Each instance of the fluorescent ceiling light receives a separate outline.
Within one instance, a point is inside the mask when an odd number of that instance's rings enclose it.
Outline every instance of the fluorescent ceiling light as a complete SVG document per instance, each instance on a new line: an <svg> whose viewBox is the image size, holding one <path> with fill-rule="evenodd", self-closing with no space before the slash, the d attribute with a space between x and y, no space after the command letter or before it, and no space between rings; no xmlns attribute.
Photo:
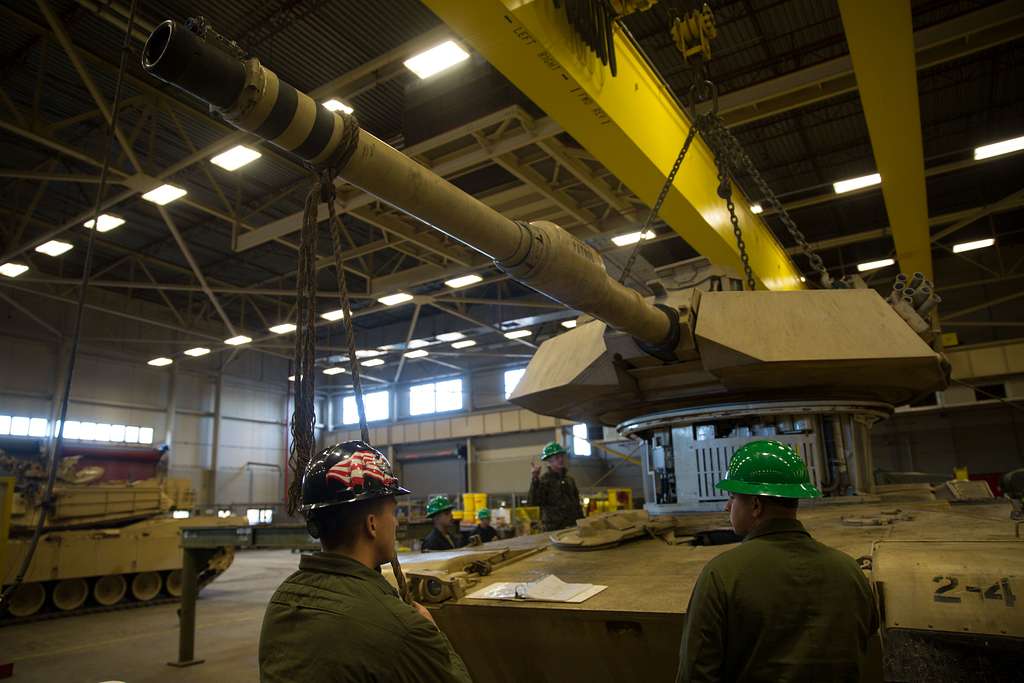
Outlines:
<svg viewBox="0 0 1024 683"><path fill-rule="evenodd" d="M576 318L571 320L566 320L561 323L562 326L568 329L572 329L577 326L577 322Z"/></svg>
<svg viewBox="0 0 1024 683"><path fill-rule="evenodd" d="M421 339L412 339L407 345L407 349L415 349L430 345L428 341Z"/></svg>
<svg viewBox="0 0 1024 683"><path fill-rule="evenodd" d="M226 151L211 158L211 163L219 166L228 171L234 171L254 161L262 156L261 152L243 145L238 145Z"/></svg>
<svg viewBox="0 0 1024 683"><path fill-rule="evenodd" d="M805 276L800 276L800 281L805 284L806 280Z"/></svg>
<svg viewBox="0 0 1024 683"><path fill-rule="evenodd" d="M979 240L956 244L952 248L953 253L959 253L992 246L995 241L993 237Z"/></svg>
<svg viewBox="0 0 1024 683"><path fill-rule="evenodd" d="M529 336L533 334L532 330L524 329L516 330L504 333L504 336L509 339L516 339L525 337Z"/></svg>
<svg viewBox="0 0 1024 683"><path fill-rule="evenodd" d="M895 264L894 260L890 258L862 263L857 265L858 272L864 272L878 269L890 266Z"/></svg>
<svg viewBox="0 0 1024 683"><path fill-rule="evenodd" d="M169 365L173 363L172 359L164 357L158 357L148 361L147 364L152 366L161 367Z"/></svg>
<svg viewBox="0 0 1024 683"><path fill-rule="evenodd" d="M112 230L124 224L125 220L117 216L108 214L100 214L98 217L98 232L104 233ZM91 219L84 223L84 227L91 229L97 221Z"/></svg>
<svg viewBox="0 0 1024 683"><path fill-rule="evenodd" d="M346 114L352 114L354 110L352 107L336 99L333 98L321 103L328 111L335 112L340 111Z"/></svg>
<svg viewBox="0 0 1024 683"><path fill-rule="evenodd" d="M981 160L1018 151L1024 149L1024 136L1019 137L979 147L974 150L974 160Z"/></svg>
<svg viewBox="0 0 1024 683"><path fill-rule="evenodd" d="M56 257L72 249L73 245L69 243L55 240L51 240L36 247L34 251L54 257Z"/></svg>
<svg viewBox="0 0 1024 683"><path fill-rule="evenodd" d="M337 309L323 313L320 317L329 321L335 321L344 318L344 309Z"/></svg>
<svg viewBox="0 0 1024 683"><path fill-rule="evenodd" d="M869 175L835 182L833 185L835 193L840 194L867 187L880 184L881 180L880 174L875 173Z"/></svg>
<svg viewBox="0 0 1024 683"><path fill-rule="evenodd" d="M296 325L289 323L282 323L269 328L269 331L276 334L284 334L292 332L296 330Z"/></svg>
<svg viewBox="0 0 1024 683"><path fill-rule="evenodd" d="M446 342L452 342L456 341L465 337L464 333L458 332L450 332L436 335L436 337L439 341Z"/></svg>
<svg viewBox="0 0 1024 683"><path fill-rule="evenodd" d="M759 203L755 203L750 206L751 213L755 214L755 215L763 213L763 207Z"/></svg>
<svg viewBox="0 0 1024 683"><path fill-rule="evenodd" d="M410 351L404 354L405 357L413 359L418 358L424 357L428 355L427 351L423 349L417 349L419 350Z"/></svg>
<svg viewBox="0 0 1024 683"><path fill-rule="evenodd" d="M359 349L361 350L356 350L355 354L357 358L374 358L384 354L384 351L373 349Z"/></svg>
<svg viewBox="0 0 1024 683"><path fill-rule="evenodd" d="M340 374L345 372L344 368L336 367L328 367L323 370L323 374L328 375L333 375Z"/></svg>
<svg viewBox="0 0 1024 683"><path fill-rule="evenodd" d="M174 186L170 184L164 184L142 195L143 199L162 206L167 204L186 195L187 191L185 189Z"/></svg>
<svg viewBox="0 0 1024 683"><path fill-rule="evenodd" d="M413 300L413 296L407 293L400 292L395 294L381 297L377 299L379 302L387 306L393 306Z"/></svg>
<svg viewBox="0 0 1024 683"><path fill-rule="evenodd" d="M417 55L405 61L404 65L422 79L424 79L441 72L469 58L469 53L464 50L453 41L450 40Z"/></svg>
<svg viewBox="0 0 1024 683"><path fill-rule="evenodd" d="M455 289L478 283L484 280L480 275L471 274L445 281L445 285L451 288Z"/></svg>
<svg viewBox="0 0 1024 683"><path fill-rule="evenodd" d="M459 349L471 347L476 345L477 341L470 339L459 341L451 344L452 348Z"/></svg>
<svg viewBox="0 0 1024 683"><path fill-rule="evenodd" d="M193 357L199 357L210 353L210 349L205 347L194 347L184 351L185 355Z"/></svg>
<svg viewBox="0 0 1024 683"><path fill-rule="evenodd" d="M251 338L245 335L238 335L231 338L224 340L224 343L230 345L234 346L246 344L251 342L253 340Z"/></svg>
<svg viewBox="0 0 1024 683"><path fill-rule="evenodd" d="M380 358L374 358L361 362L361 365L367 367L374 367L385 364L385 360Z"/></svg>
<svg viewBox="0 0 1024 683"><path fill-rule="evenodd" d="M290 382L294 382L296 379L295 375L292 375L288 377L288 379Z"/></svg>
<svg viewBox="0 0 1024 683"><path fill-rule="evenodd" d="M30 268L27 265L11 262L0 265L0 274L12 278L17 277L25 272Z"/></svg>
<svg viewBox="0 0 1024 683"><path fill-rule="evenodd" d="M620 247L634 244L642 240L652 239L655 235L654 231L649 230L643 233L637 232L629 233L610 238L615 245Z"/></svg>

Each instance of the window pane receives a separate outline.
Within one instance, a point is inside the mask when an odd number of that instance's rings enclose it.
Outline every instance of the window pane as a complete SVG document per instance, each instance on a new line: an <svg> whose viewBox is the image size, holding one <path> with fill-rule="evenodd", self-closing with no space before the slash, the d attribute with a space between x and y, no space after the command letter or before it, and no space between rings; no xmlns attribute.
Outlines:
<svg viewBox="0 0 1024 683"><path fill-rule="evenodd" d="M358 422L357 408L354 396L345 396L342 402L342 423L346 425L355 424Z"/></svg>
<svg viewBox="0 0 1024 683"><path fill-rule="evenodd" d="M259 514L259 519L260 523L268 524L272 523L273 513L273 509L260 509Z"/></svg>
<svg viewBox="0 0 1024 683"><path fill-rule="evenodd" d="M250 525L255 525L259 523L260 511L259 509L247 509L246 514L248 521Z"/></svg>
<svg viewBox="0 0 1024 683"><path fill-rule="evenodd" d="M573 426L573 451L576 456L591 456L591 445L588 439L588 430L586 424L578 424Z"/></svg>
<svg viewBox="0 0 1024 683"><path fill-rule="evenodd" d="M435 384L427 384L410 387L410 414L414 416L419 415L428 414L436 412L435 403Z"/></svg>
<svg viewBox="0 0 1024 683"><path fill-rule="evenodd" d="M13 417L11 421L10 432L11 436L27 436L29 431L30 421L28 417Z"/></svg>
<svg viewBox="0 0 1024 683"><path fill-rule="evenodd" d="M509 398L523 376L525 374L526 368L521 368L519 369L506 371L504 374L504 383L505 399Z"/></svg>
<svg viewBox="0 0 1024 683"><path fill-rule="evenodd" d="M152 428L144 427L139 427L139 443L146 444L151 444L153 441L153 435L154 431Z"/></svg>
<svg viewBox="0 0 1024 683"><path fill-rule="evenodd" d="M80 422L76 421L67 421L63 427L63 438L76 440L79 439L80 429Z"/></svg>
<svg viewBox="0 0 1024 683"><path fill-rule="evenodd" d="M388 391L372 392L364 396L366 414L368 422L388 420L390 411L390 397Z"/></svg>
<svg viewBox="0 0 1024 683"><path fill-rule="evenodd" d="M96 424L92 422L81 422L79 432L79 440L94 440L95 436Z"/></svg>
<svg viewBox="0 0 1024 683"><path fill-rule="evenodd" d="M436 395L436 411L439 412L455 410L460 410L463 404L462 397L462 379L455 379L436 383L435 391Z"/></svg>
<svg viewBox="0 0 1024 683"><path fill-rule="evenodd" d="M29 432L29 436L38 437L42 437L46 436L47 420L43 418L32 418L30 421Z"/></svg>
<svg viewBox="0 0 1024 683"><path fill-rule="evenodd" d="M123 442L125 439L125 425L111 425L109 440L113 442Z"/></svg>
<svg viewBox="0 0 1024 683"><path fill-rule="evenodd" d="M11 424L12 418L8 415L0 415L0 435L6 435L10 433Z"/></svg>
<svg viewBox="0 0 1024 683"><path fill-rule="evenodd" d="M99 423L96 425L95 440L105 442L110 440L110 431L111 425L108 423Z"/></svg>
<svg viewBox="0 0 1024 683"><path fill-rule="evenodd" d="M130 443L138 443L139 439L139 428L136 426L126 426L125 433L125 442Z"/></svg>

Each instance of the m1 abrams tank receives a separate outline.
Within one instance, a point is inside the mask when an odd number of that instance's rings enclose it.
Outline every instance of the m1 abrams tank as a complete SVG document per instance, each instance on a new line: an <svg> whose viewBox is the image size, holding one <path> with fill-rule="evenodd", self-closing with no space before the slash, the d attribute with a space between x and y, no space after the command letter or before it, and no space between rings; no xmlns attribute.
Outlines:
<svg viewBox="0 0 1024 683"><path fill-rule="evenodd" d="M163 602L181 597L182 554L179 538L182 527L244 524L240 518L173 518L174 510L191 511L195 503L189 480L156 478L136 481L102 481L103 467L94 466L79 467L77 456L63 458L54 496L54 502L25 578L12 595L7 612L0 617L0 625L43 616L70 615L83 611ZM29 549L39 515L46 474L39 461L5 456L0 450L0 472L10 471L14 480L9 536L0 540L0 574L4 588L13 583ZM203 586L230 567L234 548L223 547L199 575Z"/></svg>
<svg viewBox="0 0 1024 683"><path fill-rule="evenodd" d="M240 129L256 134L316 167L333 166L343 179L494 260L496 266L527 286L582 313L577 328L542 343L510 400L537 413L617 427L623 435L641 441L645 509L581 521L574 532L516 538L479 548L403 558L418 599L429 602L477 681L576 680L664 681L673 679L686 603L702 566L731 543L718 482L734 449L754 436L767 436L795 445L826 497L800 514L813 536L859 559L873 581L883 613L887 678L1003 678L1019 674L1024 640L1024 610L1018 601L1024 553L1009 506L955 483L938 490L879 489L874 481L869 428L904 402L946 387L949 364L918 335L927 331L922 319L896 309L870 289L803 290L797 278L775 277L776 286L794 291L741 291L729 273L674 272L652 285L648 298L608 277L599 253L550 222L513 222L367 133L352 118L328 111L197 21L184 25L169 21L158 26L145 46L142 66L152 74L191 93ZM551 574L568 581L608 587L582 603L469 598L466 592L504 582L523 584Z"/></svg>

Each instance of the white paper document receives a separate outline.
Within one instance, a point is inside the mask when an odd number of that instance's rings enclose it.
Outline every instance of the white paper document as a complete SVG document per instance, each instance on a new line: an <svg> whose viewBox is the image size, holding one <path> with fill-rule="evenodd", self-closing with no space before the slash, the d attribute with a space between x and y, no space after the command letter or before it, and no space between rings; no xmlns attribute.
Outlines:
<svg viewBox="0 0 1024 683"><path fill-rule="evenodd" d="M608 586L582 583L566 583L552 575L548 575L534 582L501 582L492 584L465 597L473 599L540 601L570 603L581 603L604 590Z"/></svg>

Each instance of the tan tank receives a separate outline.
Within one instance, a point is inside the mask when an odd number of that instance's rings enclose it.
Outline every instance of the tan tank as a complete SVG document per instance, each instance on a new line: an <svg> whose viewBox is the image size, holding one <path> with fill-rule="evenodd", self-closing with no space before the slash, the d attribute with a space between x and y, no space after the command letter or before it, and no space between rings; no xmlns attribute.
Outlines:
<svg viewBox="0 0 1024 683"><path fill-rule="evenodd" d="M148 603L181 596L182 555L178 536L183 527L246 524L245 519L208 517L173 518L174 510L192 511L195 497L188 480L159 479L125 482L101 482L102 468L95 466L77 468L77 457L63 458L59 478L54 490L54 504L22 584L16 590L3 621L23 619L43 612L72 614L84 609ZM40 512L39 505L45 485L45 472L40 466L0 455L0 468L15 471L16 489L11 502L11 532L3 547L2 582L5 587L13 583L26 555ZM202 587L231 566L234 548L223 547L200 574Z"/></svg>
<svg viewBox="0 0 1024 683"><path fill-rule="evenodd" d="M437 618L466 660L475 679L488 681L567 680L668 681L674 676L681 626L692 585L706 561L735 542L720 511L725 498L715 487L735 449L756 436L771 437L795 446L827 498L801 513L813 535L863 561L883 606L886 676L897 679L990 680L1022 669L1021 573L1024 553L1010 506L958 484L922 490L876 487L869 428L903 403L947 386L948 363L928 345L927 313L935 301L889 303L859 282L846 289L783 292L739 291L739 279L711 266L664 271L648 298L608 277L598 252L549 222L513 222L337 114L328 112L198 21L185 26L168 20L155 29L142 54L148 72L201 98L224 119L319 167L333 163L343 179L489 257L512 278L582 313L575 329L543 342L510 400L541 414L617 427L621 435L641 441L645 510L612 514L555 537L527 536L478 548L403 559L419 599L437 606ZM470 598L467 593L502 582L520 586L547 576L608 587L581 603L558 603Z"/></svg>

